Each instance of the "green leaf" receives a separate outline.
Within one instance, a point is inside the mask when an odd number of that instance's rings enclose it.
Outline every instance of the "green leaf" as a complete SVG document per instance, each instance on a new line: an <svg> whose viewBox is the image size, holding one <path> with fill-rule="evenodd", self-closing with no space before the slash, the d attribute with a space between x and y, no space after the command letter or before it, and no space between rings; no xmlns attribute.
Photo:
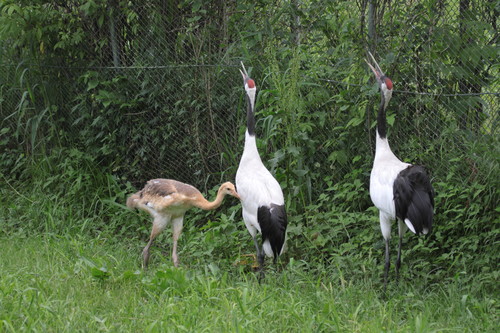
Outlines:
<svg viewBox="0 0 500 333"><path fill-rule="evenodd" d="M387 119L387 124L388 122L389 126L393 126L395 121L395 114L391 114L393 115L388 115L386 119Z"/></svg>
<svg viewBox="0 0 500 333"><path fill-rule="evenodd" d="M14 4L9 4L11 5L6 5L4 8L4 10L9 16L13 14L13 12L21 13L22 11L20 7L18 5Z"/></svg>
<svg viewBox="0 0 500 333"><path fill-rule="evenodd" d="M102 27L105 17L105 15L101 15L98 19L98 26L101 27Z"/></svg>
<svg viewBox="0 0 500 333"><path fill-rule="evenodd" d="M91 80L88 82L87 91L88 91L95 88L99 83L99 81L95 80Z"/></svg>
<svg viewBox="0 0 500 333"><path fill-rule="evenodd" d="M362 118L353 118L347 123L346 127L355 127L361 124L362 122L363 124L364 119Z"/></svg>

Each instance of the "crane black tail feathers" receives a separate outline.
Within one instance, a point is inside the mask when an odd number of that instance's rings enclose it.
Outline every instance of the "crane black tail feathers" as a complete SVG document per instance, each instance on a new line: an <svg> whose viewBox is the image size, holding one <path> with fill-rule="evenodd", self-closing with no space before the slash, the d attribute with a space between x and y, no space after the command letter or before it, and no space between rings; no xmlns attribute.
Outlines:
<svg viewBox="0 0 500 333"><path fill-rule="evenodd" d="M263 206L259 207L257 216L259 224L261 228L262 238L262 242L269 241L275 259L281 254L285 241L287 222L287 218L284 205L279 205L271 204L271 207Z"/></svg>
<svg viewBox="0 0 500 333"><path fill-rule="evenodd" d="M414 197L411 203L408 208L406 220L407 218L413 226L416 234L427 234L432 231L433 215L433 208L429 197L427 192L416 190L414 193Z"/></svg>
<svg viewBox="0 0 500 333"><path fill-rule="evenodd" d="M434 201L434 192L428 175L422 166L415 166L411 165L399 173L394 183L394 199L396 211L396 216L408 225L409 223L414 227L412 231L418 235L422 233L425 234L430 233L432 229Z"/></svg>

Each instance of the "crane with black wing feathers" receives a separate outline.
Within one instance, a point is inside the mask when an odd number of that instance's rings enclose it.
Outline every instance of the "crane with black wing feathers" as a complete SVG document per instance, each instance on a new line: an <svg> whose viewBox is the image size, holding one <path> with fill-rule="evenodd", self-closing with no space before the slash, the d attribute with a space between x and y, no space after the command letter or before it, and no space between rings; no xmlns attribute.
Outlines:
<svg viewBox="0 0 500 333"><path fill-rule="evenodd" d="M242 203L242 213L245 224L255 244L259 268L262 276L265 255L273 258L275 263L278 257L283 251L285 242L287 223L283 192L279 184L262 162L256 144L255 121L254 113L256 88L254 80L249 77L247 72L242 62L243 71L240 70L244 81L247 103L247 129L245 133L245 140L244 149L236 175L236 187ZM260 246L257 238L257 233L261 233L262 239Z"/></svg>
<svg viewBox="0 0 500 333"><path fill-rule="evenodd" d="M369 54L373 62L373 66L367 59L366 61L375 76L381 90L381 99L377 119L375 156L370 178L370 196L373 203L379 210L381 232L385 241L384 291L386 289L390 262L389 242L391 238L391 222L397 219L398 223L399 243L396 264L396 278L398 278L401 264L401 250L403 236L407 229L418 235L423 234L428 234L432 229L434 211L434 192L428 175L422 166L414 165L400 161L391 150L387 137L387 130L386 109L392 96L393 86L392 80L384 74L370 52Z"/></svg>

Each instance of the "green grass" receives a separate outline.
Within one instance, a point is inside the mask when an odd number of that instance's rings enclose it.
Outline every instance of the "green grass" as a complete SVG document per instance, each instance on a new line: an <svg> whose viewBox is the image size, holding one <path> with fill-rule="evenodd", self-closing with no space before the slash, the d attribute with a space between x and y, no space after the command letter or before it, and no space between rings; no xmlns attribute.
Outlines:
<svg viewBox="0 0 500 333"><path fill-rule="evenodd" d="M185 253L183 268L173 269L168 257L157 248L150 269L144 273L140 268L139 254L143 245L141 241L69 236L23 236L0 235L2 254L0 258L0 332L31 331L58 332L93 331L126 331L253 332L271 331L302 332L317 331L382 332L493 332L499 327L498 314L498 295L482 289L480 279L464 284L459 277L445 284L435 283L425 286L404 279L399 285L391 283L385 296L381 292L380 281L373 281L373 274L359 275L349 279L335 267L311 267L308 263L292 260L279 272L270 271L262 284L258 283L254 274L240 267L212 262L189 266L189 256Z"/></svg>

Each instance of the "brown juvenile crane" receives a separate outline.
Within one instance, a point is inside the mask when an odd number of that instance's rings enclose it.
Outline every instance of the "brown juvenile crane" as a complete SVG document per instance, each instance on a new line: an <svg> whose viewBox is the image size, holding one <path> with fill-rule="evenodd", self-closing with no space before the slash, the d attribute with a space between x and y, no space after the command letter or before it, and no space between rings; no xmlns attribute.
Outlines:
<svg viewBox="0 0 500 333"><path fill-rule="evenodd" d="M131 195L127 200L127 206L130 208L137 208L147 212L153 217L153 225L149 241L143 251L143 268L147 268L150 254L149 250L154 240L166 227L171 222L173 230L173 236L172 259L175 267L178 267L179 263L177 252L177 245L178 239L182 231L185 212L191 208L196 207L205 210L212 210L218 208L222 203L224 197L228 194L239 199L239 196L231 182L227 182L221 185L219 189L215 200L211 202L205 199L198 189L190 185L175 180L167 179L154 179L148 181L144 188L136 193Z"/></svg>

